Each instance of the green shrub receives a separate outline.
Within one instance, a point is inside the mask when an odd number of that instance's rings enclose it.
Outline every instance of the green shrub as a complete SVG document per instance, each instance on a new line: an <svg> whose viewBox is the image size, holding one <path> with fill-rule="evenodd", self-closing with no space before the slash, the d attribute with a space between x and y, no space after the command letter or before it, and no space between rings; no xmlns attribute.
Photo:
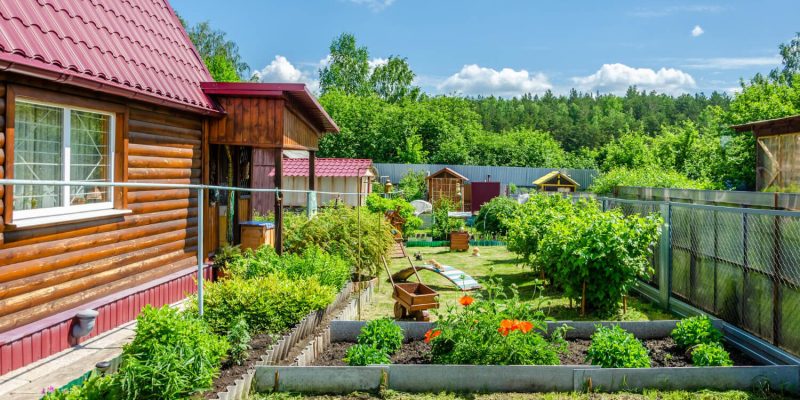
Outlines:
<svg viewBox="0 0 800 400"><path fill-rule="evenodd" d="M374 347L385 352L386 354L391 355L398 351L402 346L404 335L402 330L392 319L387 317L369 321L362 327L360 335L358 337L358 343Z"/></svg>
<svg viewBox="0 0 800 400"><path fill-rule="evenodd" d="M390 228L383 215L371 212L362 207L359 220L357 209L344 205L329 205L318 213L313 219L302 222L295 218L291 225L289 234L285 236L284 249L293 253L302 253L307 247L316 246L330 254L342 257L349 265L353 266L358 274L366 276L376 276L381 264L381 258L386 256L395 242L390 232Z"/></svg>
<svg viewBox="0 0 800 400"><path fill-rule="evenodd" d="M714 327L710 318L705 315L701 315L683 319L678 322L675 329L670 334L680 348L686 349L699 344L709 344L720 343L723 336L721 332Z"/></svg>
<svg viewBox="0 0 800 400"><path fill-rule="evenodd" d="M117 385L116 375L112 375L102 376L96 373L92 373L89 377L80 384L64 390L60 389L49 391L43 390L44 395L41 400L102 400L120 398L121 394Z"/></svg>
<svg viewBox="0 0 800 400"><path fill-rule="evenodd" d="M227 340L230 346L228 360L231 364L238 365L242 365L246 361L249 356L250 345L249 345L251 338L247 321L240 315L234 321L227 334Z"/></svg>
<svg viewBox="0 0 800 400"><path fill-rule="evenodd" d="M587 306L601 313L610 313L617 309L619 303L640 278L646 278L653 273L649 258L660 234L661 218L655 215L643 217L637 215L623 216L619 210L601 212L597 206L576 208L577 212L562 218L553 220L541 240L536 260L548 277L562 287L567 298L578 299L582 297L584 283Z"/></svg>
<svg viewBox="0 0 800 400"><path fill-rule="evenodd" d="M420 199L424 199L427 188L426 177L426 173L423 171L416 172L409 170L407 174L400 179L399 184L399 188L403 193L403 197L410 201Z"/></svg>
<svg viewBox="0 0 800 400"><path fill-rule="evenodd" d="M631 334L617 325L609 327L598 326L591 338L591 343L587 352L587 361L594 365L598 365L604 368L650 368L650 360L647 350L642 343Z"/></svg>
<svg viewBox="0 0 800 400"><path fill-rule="evenodd" d="M431 234L434 240L449 240L450 232L458 231L464 228L465 224L462 219L449 217L449 212L456 210L456 205L449 199L444 198L437 201L433 206L433 223L431 227Z"/></svg>
<svg viewBox="0 0 800 400"><path fill-rule="evenodd" d="M730 357L729 353L725 350L721 344L717 343L701 343L694 347L691 352L692 364L695 366L733 366L733 362Z"/></svg>
<svg viewBox="0 0 800 400"><path fill-rule="evenodd" d="M357 344L349 348L344 359L344 362L351 366L361 366L381 364L390 364L391 361L388 355L383 351L369 345Z"/></svg>
<svg viewBox="0 0 800 400"><path fill-rule="evenodd" d="M403 197L398 197L393 199L385 198L383 196L373 193L368 196L366 200L366 205L369 210L375 213L384 214L389 211L398 211L400 215L405 221L403 228L403 236L409 236L417 229L422 225L422 220L415 215L415 208L407 201Z"/></svg>
<svg viewBox="0 0 800 400"><path fill-rule="evenodd" d="M248 322L250 333L254 334L266 332L273 333L281 333L293 326L312 311L325 308L334 298L337 290L332 287L320 285L316 278L290 280L280 274L272 274L267 276L248 279L235 276L206 286L203 318L215 333L223 335L228 331L231 321L241 316ZM197 306L195 301L191 306L195 312Z"/></svg>
<svg viewBox="0 0 800 400"><path fill-rule="evenodd" d="M595 178L589 190L599 195L604 195L613 193L615 186L650 187L661 188L702 189L715 189L714 185L706 181L698 180L693 180L680 173L655 166L648 166L635 169L621 168L615 168Z"/></svg>
<svg viewBox="0 0 800 400"><path fill-rule="evenodd" d="M180 313L176 310L167 306L157 309L147 305L137 318L136 335L132 342L124 346L118 376L120 387L126 399L180 399L211 388L213 378L217 375L222 360L228 349L228 344L224 339L213 334L201 320L187 313Z"/></svg>
<svg viewBox="0 0 800 400"><path fill-rule="evenodd" d="M506 197L495 197L487 203L482 205L475 221L475 226L479 231L490 234L498 234L503 236L507 235L510 225L514 225L514 213L520 205L517 201Z"/></svg>
<svg viewBox="0 0 800 400"><path fill-rule="evenodd" d="M545 315L529 303L521 303L515 292L511 298L507 298L497 290L495 283L491 280L486 283L487 293L487 300L476 300L467 306L460 306L440 316L435 329L426 333L426 341L430 342L433 363L442 364L500 365L560 365L558 353L561 349L562 341L556 336L551 343L542 336L546 332Z"/></svg>
<svg viewBox="0 0 800 400"><path fill-rule="evenodd" d="M526 265L537 268L536 259L541 241L555 222L569 217L574 213L576 207L570 200L558 195L532 194L527 202L517 207L515 211L504 224L508 227L508 232L506 237L508 250L518 254ZM589 206L588 203L581 203L581 206Z"/></svg>
<svg viewBox="0 0 800 400"><path fill-rule="evenodd" d="M265 245L254 251L249 249L229 262L229 268L233 275L248 279L264 276L275 273L281 273L291 279L299 279L316 277L321 284L339 289L343 288L350 279L350 266L345 260L338 256L328 254L315 245L311 245L303 250L302 254L285 254L279 257L272 246Z"/></svg>

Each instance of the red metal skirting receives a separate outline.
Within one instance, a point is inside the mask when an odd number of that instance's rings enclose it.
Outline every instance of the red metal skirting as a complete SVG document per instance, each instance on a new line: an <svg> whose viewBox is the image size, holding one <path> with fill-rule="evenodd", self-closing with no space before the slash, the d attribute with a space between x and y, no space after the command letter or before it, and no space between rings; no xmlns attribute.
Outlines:
<svg viewBox="0 0 800 400"><path fill-rule="evenodd" d="M95 327L90 335L80 340L81 342L99 335L135 319L143 307L147 304L158 307L177 302L191 294L196 293L196 268L189 268L156 281L96 300L80 307L22 327L0 335L0 375L4 375L12 371L67 349L78 344L70 335L75 313L79 310L90 308L99 312ZM209 282L212 278L212 269L208 266L204 271L204 278Z"/></svg>

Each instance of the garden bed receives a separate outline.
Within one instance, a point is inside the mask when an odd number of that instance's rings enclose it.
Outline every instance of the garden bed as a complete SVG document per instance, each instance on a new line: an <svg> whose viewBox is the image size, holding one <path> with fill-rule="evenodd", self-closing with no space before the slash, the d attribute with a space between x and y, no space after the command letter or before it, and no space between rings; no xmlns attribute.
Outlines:
<svg viewBox="0 0 800 400"><path fill-rule="evenodd" d="M422 340L426 332L436 326L431 323L397 322L403 329L406 340L402 347L393 357L391 365L372 365L363 367L345 366L342 360L348 348L352 345L365 322L356 321L333 321L329 331L328 344L322 349L318 349L308 367L270 366L257 367L253 384L257 392L282 391L314 393L350 393L356 391L373 391L383 388L407 392L495 392L608 391L656 389L665 390L697 390L701 389L740 390L768 387L774 391L796 393L800 384L800 365L758 365L738 348L725 344L736 366L730 367L694 367L669 336L677 321L629 322L564 322L574 328L567 333L568 352L559 359L564 365L547 366L531 365L444 365L430 364L427 345ZM632 333L646 345L651 357L651 368L600 368L586 363L585 356L591 334L595 331L597 324L618 325ZM547 328L550 332L564 323L550 323Z"/></svg>
<svg viewBox="0 0 800 400"><path fill-rule="evenodd" d="M672 338L666 338L641 340L649 352L652 368L671 367L692 367L691 358L677 346ZM390 357L393 364L431 364L430 346L421 340L413 340L403 344L399 351ZM332 342L329 347L312 362L311 366L347 366L343 360L348 349L356 343L352 342ZM568 339L569 346L566 352L559 354L561 365L592 365L586 361L587 350L591 342L587 339ZM756 362L735 348L726 346L735 366L755 366Z"/></svg>

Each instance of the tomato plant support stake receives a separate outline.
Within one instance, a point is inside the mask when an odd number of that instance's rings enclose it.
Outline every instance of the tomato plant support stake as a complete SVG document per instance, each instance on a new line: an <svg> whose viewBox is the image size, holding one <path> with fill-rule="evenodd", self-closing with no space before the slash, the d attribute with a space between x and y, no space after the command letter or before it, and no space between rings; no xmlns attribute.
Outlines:
<svg viewBox="0 0 800 400"><path fill-rule="evenodd" d="M585 316L586 306L586 282L584 281L582 285L582 289L581 308L581 316Z"/></svg>

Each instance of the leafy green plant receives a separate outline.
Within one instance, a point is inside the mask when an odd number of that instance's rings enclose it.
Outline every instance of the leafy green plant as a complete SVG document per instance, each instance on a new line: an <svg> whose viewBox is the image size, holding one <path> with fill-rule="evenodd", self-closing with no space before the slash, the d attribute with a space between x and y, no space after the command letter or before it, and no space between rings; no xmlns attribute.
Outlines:
<svg viewBox="0 0 800 400"><path fill-rule="evenodd" d="M371 346L383 351L388 355L392 355L401 348L404 337L403 331L392 319L387 317L368 321L362 328L357 340L359 344Z"/></svg>
<svg viewBox="0 0 800 400"><path fill-rule="evenodd" d="M595 332L591 338L591 343L587 351L587 361L594 365L598 365L604 368L650 368L650 360L647 350L642 343L631 334L617 325L606 327L598 325Z"/></svg>
<svg viewBox="0 0 800 400"><path fill-rule="evenodd" d="M495 197L487 203L481 206L477 217L475 221L475 227L482 232L492 234L497 234L505 236L508 232L510 225L514 223L514 213L520 205L517 201L506 197Z"/></svg>
<svg viewBox="0 0 800 400"><path fill-rule="evenodd" d="M248 249L240 255L232 259L229 263L232 274L247 279L264 276L275 273L280 273L291 279L298 279L316 277L321 284L339 289L343 288L350 279L350 266L345 260L338 256L329 254L315 245L311 245L303 250L301 254L294 254L290 253L279 256L271 246L265 245L254 251Z"/></svg>
<svg viewBox="0 0 800 400"><path fill-rule="evenodd" d="M468 305L448 309L446 313L440 315L435 329L426 334L426 340L430 343L433 362L439 364L510 365L559 365L558 352L563 349L561 337L557 335L550 342L543 337L547 329L544 313L533 304L520 302L515 287L510 297L500 289L498 280L490 279L486 284L486 294L484 298L464 303Z"/></svg>
<svg viewBox="0 0 800 400"><path fill-rule="evenodd" d="M725 350L721 344L717 343L701 343L692 348L691 353L692 364L695 366L733 366L733 362L730 357L729 353Z"/></svg>
<svg viewBox="0 0 800 400"><path fill-rule="evenodd" d="M706 315L701 315L683 319L677 323L676 328L671 332L671 336L680 348L686 349L699 344L709 344L720 343L723 336L721 332L714 327L710 318Z"/></svg>
<svg viewBox="0 0 800 400"><path fill-rule="evenodd" d="M213 266L219 268L228 268L230 263L240 257L241 253L240 247L238 245L234 246L227 245L220 248L216 253L214 257L214 261Z"/></svg>
<svg viewBox="0 0 800 400"><path fill-rule="evenodd" d="M714 189L715 185L703 180L693 180L678 172L656 166L649 166L634 169L624 168L615 168L595 178L592 185L589 190L599 195L604 195L613 193L615 186L625 186L690 189Z"/></svg>
<svg viewBox="0 0 800 400"><path fill-rule="evenodd" d="M403 225L403 235L407 236L411 234L422 225L422 220L415 215L415 209L405 198L399 197L391 199L373 193L368 196L366 200L366 205L369 210L375 213L384 214L389 211L397 211L405 221Z"/></svg>
<svg viewBox="0 0 800 400"><path fill-rule="evenodd" d="M227 334L227 340L230 346L228 360L232 364L237 365L241 365L246 361L249 356L250 345L249 344L251 337L249 333L249 328L246 320L240 315L234 321Z"/></svg>
<svg viewBox="0 0 800 400"><path fill-rule="evenodd" d="M426 174L424 171L414 172L413 170L409 170L406 175L401 178L399 182L399 188L403 193L404 198L410 201L424 198L427 189L426 178Z"/></svg>
<svg viewBox="0 0 800 400"><path fill-rule="evenodd" d="M433 206L433 223L431 227L431 234L434 240L449 240L450 233L456 231L463 229L465 225L463 220L458 218L449 217L449 212L456 210L456 205L449 199L444 198L437 201Z"/></svg>
<svg viewBox="0 0 800 400"><path fill-rule="evenodd" d="M67 389L55 389L51 388L42 391L43 395L42 400L102 400L120 398L121 394L117 385L116 379L116 375L102 375L93 372L89 377L80 384Z"/></svg>
<svg viewBox="0 0 800 400"><path fill-rule="evenodd" d="M207 285L205 290L203 318L215 333L225 335L229 329L231 321L241 316L248 322L250 334L265 333L280 333L293 326L312 311L325 308L335 297L336 289L332 287L321 285L316 278L298 279L288 279L282 274L273 274L249 279L234 277ZM190 311L196 313L197 308L196 300L190 304Z"/></svg>
<svg viewBox="0 0 800 400"><path fill-rule="evenodd" d="M293 221L287 229L291 232L284 236L284 249L292 253L302 253L307 247L316 246L330 254L339 256L352 266L360 277L376 276L381 263L381 258L387 255L389 250L395 243L390 231L390 227L383 215L371 212L365 208L360 209L360 218L357 209L342 205L331 205L322 209L313 219L302 221L295 217L291 217Z"/></svg>
<svg viewBox="0 0 800 400"><path fill-rule="evenodd" d="M553 224L574 214L576 207L571 201L563 197L543 194L531 194L527 202L517 207L512 215L506 217L502 224L508 228L507 237L507 246L508 250L518 254L526 265L536 268L539 266L536 261L542 239L549 231ZM587 203L581 203L584 207Z"/></svg>
<svg viewBox="0 0 800 400"><path fill-rule="evenodd" d="M643 217L638 215L625 216L618 210L603 212L595 205L575 208L574 213L553 220L541 240L536 260L547 276L560 285L567 297L574 299L585 297L587 307L595 310L602 314L607 314L616 310L623 296L627 294L640 278L646 278L653 272L649 259L660 234L661 218L656 215Z"/></svg>
<svg viewBox="0 0 800 400"><path fill-rule="evenodd" d="M212 384L212 380L218 373L221 362L228 349L228 345L224 338L214 335L202 321L188 313L181 313L167 306L160 308L146 306L137 318L136 335L132 342L124 346L118 375L119 385L125 399L181 399L210 388Z"/></svg>
<svg viewBox="0 0 800 400"><path fill-rule="evenodd" d="M344 361L351 366L362 366L380 364L390 364L391 362L390 358L385 352L370 345L361 344L357 344L350 347L347 351Z"/></svg>

